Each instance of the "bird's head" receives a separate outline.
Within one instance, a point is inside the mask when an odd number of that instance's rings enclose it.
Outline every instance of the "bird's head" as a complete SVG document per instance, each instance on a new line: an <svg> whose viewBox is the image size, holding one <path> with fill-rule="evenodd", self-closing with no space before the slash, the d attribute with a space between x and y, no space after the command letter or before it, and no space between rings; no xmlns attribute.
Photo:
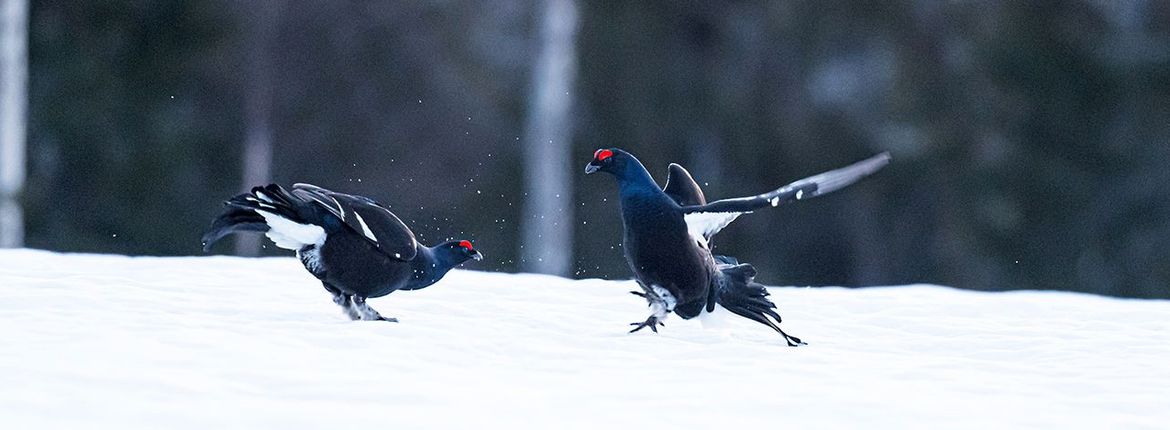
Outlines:
<svg viewBox="0 0 1170 430"><path fill-rule="evenodd" d="M453 265L458 265L470 259L478 261L483 259L483 255L478 251L474 249L470 241L466 240L453 240L442 243L434 249L441 254L442 259L449 262Z"/></svg>
<svg viewBox="0 0 1170 430"><path fill-rule="evenodd" d="M591 174L600 171L612 174L620 178L624 174L627 165L633 158L629 153L617 148L604 148L596 150L591 161L586 165L585 174Z"/></svg>

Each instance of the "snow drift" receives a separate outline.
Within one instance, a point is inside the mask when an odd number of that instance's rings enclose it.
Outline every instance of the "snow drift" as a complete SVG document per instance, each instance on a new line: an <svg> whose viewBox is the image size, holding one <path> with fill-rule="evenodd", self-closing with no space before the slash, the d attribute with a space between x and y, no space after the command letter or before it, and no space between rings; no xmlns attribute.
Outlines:
<svg viewBox="0 0 1170 430"><path fill-rule="evenodd" d="M743 428L1163 428L1170 419L1170 302L1126 300L1057 292L977 293L926 285L861 289L821 288L772 288L787 331L810 342L808 347L790 348L770 329L741 318L727 318L724 330L704 329L699 322L669 318L661 333L626 334L628 323L646 318L645 301L627 293L634 283L459 271L426 290L398 292L370 303L402 323L348 321L321 287L293 258L139 258L0 250L0 420L5 428L385 428Z"/></svg>

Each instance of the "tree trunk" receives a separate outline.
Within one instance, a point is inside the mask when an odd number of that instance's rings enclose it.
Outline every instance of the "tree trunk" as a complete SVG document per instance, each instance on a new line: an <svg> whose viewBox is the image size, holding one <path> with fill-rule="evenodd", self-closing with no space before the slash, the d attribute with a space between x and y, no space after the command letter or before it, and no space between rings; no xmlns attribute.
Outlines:
<svg viewBox="0 0 1170 430"><path fill-rule="evenodd" d="M29 5L27 0L0 0L0 248L11 248L24 246L23 216L20 201L26 175L26 150L28 59L28 13Z"/></svg>
<svg viewBox="0 0 1170 430"><path fill-rule="evenodd" d="M571 176L575 171L569 158L572 150L572 122L570 116L576 68L575 37L578 18L578 10L574 0L545 0L540 25L540 45L532 73L532 84L529 110L526 122L523 150L527 196L522 220L521 265L527 271L567 276L571 267L573 219Z"/></svg>
<svg viewBox="0 0 1170 430"><path fill-rule="evenodd" d="M271 181L272 147L271 113L272 107L272 93L271 44L275 30L279 4L279 0L261 0L243 3L250 28L247 38L245 93L245 109L246 133L243 151L242 170L242 188L245 192L254 186L266 184ZM246 256L254 256L259 254L262 241L261 235L236 235L236 254Z"/></svg>

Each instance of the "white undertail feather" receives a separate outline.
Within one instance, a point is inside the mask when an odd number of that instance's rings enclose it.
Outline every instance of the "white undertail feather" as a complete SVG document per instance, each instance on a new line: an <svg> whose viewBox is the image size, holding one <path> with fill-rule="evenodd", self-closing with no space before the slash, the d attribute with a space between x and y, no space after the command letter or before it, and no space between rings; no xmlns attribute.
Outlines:
<svg viewBox="0 0 1170 430"><path fill-rule="evenodd" d="M270 229L265 235L278 247L291 250L298 250L308 245L321 245L325 242L326 233L322 227L310 224L302 224L289 220L274 213L262 210L254 210L264 218Z"/></svg>
<svg viewBox="0 0 1170 430"><path fill-rule="evenodd" d="M688 233L698 242L704 247L708 246L707 238L714 235L728 225L744 212L696 212L683 215L687 225Z"/></svg>

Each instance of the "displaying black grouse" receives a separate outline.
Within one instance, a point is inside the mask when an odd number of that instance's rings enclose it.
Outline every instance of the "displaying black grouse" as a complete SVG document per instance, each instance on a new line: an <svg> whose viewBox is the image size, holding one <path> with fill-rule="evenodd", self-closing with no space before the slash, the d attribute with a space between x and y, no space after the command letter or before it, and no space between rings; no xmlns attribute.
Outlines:
<svg viewBox="0 0 1170 430"><path fill-rule="evenodd" d="M307 184L295 184L291 192L274 183L234 197L225 202L226 211L215 219L210 229L203 237L205 251L218 240L231 233L248 231L265 233L278 247L295 251L307 270L323 283L325 289L333 295L333 300L353 320L376 320L398 322L395 318L384 317L367 305L366 299L384 296L398 290L418 290L434 284L452 268L470 259L481 260L483 256L466 240L444 242L432 248L419 244L411 230L387 208L368 198L340 193Z"/></svg>
<svg viewBox="0 0 1170 430"><path fill-rule="evenodd" d="M713 311L717 304L736 314L768 326L784 336L789 346L804 345L800 339L787 334L777 326L781 320L764 286L753 282L756 271L751 265L740 263L732 257L712 255L710 248L711 237L741 215L762 208L817 196L839 189L875 172L887 164L891 158L885 153L843 168L823 173L797 181L773 191L755 196L707 202L699 186L682 166L670 164L666 186L660 189L643 165L632 155L620 149L598 149L585 170L586 174L602 171L615 175L619 184L620 207L624 226L624 248L626 259L643 291L633 293L646 299L653 312L647 320L630 324L636 326L631 333L647 327L656 332L663 319L672 311L686 320Z"/></svg>

